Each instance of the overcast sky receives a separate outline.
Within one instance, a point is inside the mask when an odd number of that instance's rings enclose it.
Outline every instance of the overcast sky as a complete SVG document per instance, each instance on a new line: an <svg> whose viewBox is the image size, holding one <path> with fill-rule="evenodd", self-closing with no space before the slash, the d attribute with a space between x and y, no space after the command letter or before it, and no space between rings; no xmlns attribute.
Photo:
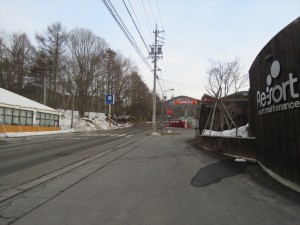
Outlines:
<svg viewBox="0 0 300 225"><path fill-rule="evenodd" d="M249 0L130 0L124 0L138 26L147 45L153 44L155 24L157 23L158 29L166 31L160 35L164 38L163 59L158 62L158 66L163 72L158 73L163 90L176 89L164 93L170 98L171 94L177 95L185 95L199 99L204 94L207 81L207 69L209 65L208 59L214 59L224 61L228 61L238 57L241 62L243 73L247 73L255 57L269 40L288 24L300 16L300 0L261 0L257 1ZM143 79L151 90L153 86L153 74L143 62L120 29L101 0L0 0L0 31L10 32L26 32L35 46L34 36L36 32L41 33L45 32L48 26L59 21L69 31L76 27L87 28L97 35L105 39L111 48L119 52L124 56L130 58L138 68ZM137 42L144 55L149 56L147 51L133 24L122 0L110 0L132 35ZM158 85L158 94L162 95Z"/></svg>

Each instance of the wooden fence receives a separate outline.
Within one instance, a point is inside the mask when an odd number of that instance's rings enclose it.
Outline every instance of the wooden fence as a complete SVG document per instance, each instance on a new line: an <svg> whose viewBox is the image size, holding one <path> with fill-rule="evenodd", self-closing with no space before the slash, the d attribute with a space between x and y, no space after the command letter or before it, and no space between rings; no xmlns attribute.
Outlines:
<svg viewBox="0 0 300 225"><path fill-rule="evenodd" d="M246 158L249 160L251 160L255 161L256 159L255 142L255 138L251 138L231 137L200 135L197 135L196 137L196 141L200 146L210 150L218 152L223 154L227 154L232 156Z"/></svg>

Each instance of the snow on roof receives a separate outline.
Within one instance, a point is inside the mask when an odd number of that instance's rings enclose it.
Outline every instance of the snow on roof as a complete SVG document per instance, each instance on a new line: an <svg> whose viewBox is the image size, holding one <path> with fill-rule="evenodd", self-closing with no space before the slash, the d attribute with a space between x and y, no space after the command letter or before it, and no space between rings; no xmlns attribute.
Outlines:
<svg viewBox="0 0 300 225"><path fill-rule="evenodd" d="M57 110L54 109L34 101L27 98L14 93L9 91L2 88L0 88L0 106L4 106L5 107L21 109L34 111L38 111L42 112L59 114Z"/></svg>

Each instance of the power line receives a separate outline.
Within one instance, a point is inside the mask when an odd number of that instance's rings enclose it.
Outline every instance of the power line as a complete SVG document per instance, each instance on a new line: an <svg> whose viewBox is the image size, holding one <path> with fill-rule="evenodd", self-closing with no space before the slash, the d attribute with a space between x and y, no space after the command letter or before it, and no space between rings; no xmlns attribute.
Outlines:
<svg viewBox="0 0 300 225"><path fill-rule="evenodd" d="M132 16L124 0L122 0L129 15L130 15L131 19L134 24L135 27L138 32L138 33L144 44L148 52L149 52L149 50L146 44L144 39L141 34L141 33L136 24L135 21Z"/></svg>
<svg viewBox="0 0 300 225"><path fill-rule="evenodd" d="M128 0L128 2L131 8L131 10L133 13L135 17L135 19L139 28L141 31L141 32L143 35L143 37L145 33L144 32L139 22L138 18L132 5L130 1L131 0ZM150 31L148 27L147 26L148 30L149 33L151 38L152 33Z"/></svg>
<svg viewBox="0 0 300 225"><path fill-rule="evenodd" d="M146 9L144 4L143 1L144 0L141 0L141 2L143 6L146 16L146 18L147 18L149 23L152 30L154 30L153 27L153 26L149 18L149 16Z"/></svg>
<svg viewBox="0 0 300 225"><path fill-rule="evenodd" d="M161 70L160 69L160 74L161 78L158 79L161 79L162 82L161 83L163 89L166 90L167 89L165 83L163 79L163 74ZM169 89L169 88L168 87L168 89Z"/></svg>
<svg viewBox="0 0 300 225"><path fill-rule="evenodd" d="M110 0L102 0L108 10L118 25L122 31L133 47L139 55L143 61L150 70L152 70L152 68L146 57L143 54L137 44L135 40L127 28L122 19L117 12Z"/></svg>
<svg viewBox="0 0 300 225"><path fill-rule="evenodd" d="M189 78L192 79L200 81L198 80L201 79L199 80L203 79L207 79L207 77L202 77L198 75L192 76L187 74L179 73L170 72L166 70L165 71L166 74L171 74L172 76L183 77Z"/></svg>
<svg viewBox="0 0 300 225"><path fill-rule="evenodd" d="M168 80L164 80L167 81L176 85L187 87L199 90L207 90L202 88L197 87L184 84L172 81Z"/></svg>
<svg viewBox="0 0 300 225"><path fill-rule="evenodd" d="M157 80L162 93L163 96L163 89L159 78L157 76Z"/></svg>
<svg viewBox="0 0 300 225"><path fill-rule="evenodd" d="M163 27L162 19L159 7L158 2L157 0L156 1L156 3L157 7L160 20L163 31L164 29L164 25Z"/></svg>
<svg viewBox="0 0 300 225"><path fill-rule="evenodd" d="M155 15L154 15L152 7L150 1L148 0L148 1L152 15L153 18L155 22L155 24L157 24Z"/></svg>
<svg viewBox="0 0 300 225"><path fill-rule="evenodd" d="M160 22L163 30L164 30L164 25L163 27L162 19L159 7L158 1L156 0L156 4L157 10L159 17ZM161 80L165 88L166 91L165 83L169 83L167 82L162 78L164 78L164 74L162 71L161 74L162 80ZM165 39L166 35L165 37L165 31L164 33L164 40L165 48L165 52L167 52L166 44ZM163 59L163 67L166 68L165 63L165 56ZM169 84L167 84L168 88L166 89L171 89ZM150 0L149 3L150 5Z"/></svg>
<svg viewBox="0 0 300 225"><path fill-rule="evenodd" d="M137 53L142 53L135 41L135 40L127 28L122 19L119 15L115 8L114 7L110 0L108 0L108 1L112 8L115 14L115 16L116 14L118 18L121 23L122 28L121 26L122 31L124 29L126 33L126 37L128 33L128 35L130 40L128 40L132 43L133 43L134 46L133 47L139 52Z"/></svg>
<svg viewBox="0 0 300 225"><path fill-rule="evenodd" d="M163 68L165 69L159 71L161 76L161 80L160 80L163 86L164 90L171 89L169 84L168 83L166 79L164 79L165 75L166 66L165 65L165 58L167 57L162 57ZM165 50L164 52L166 52L166 47ZM164 31L163 33L165 33ZM166 87L167 85L167 89ZM165 42L164 43L165 45Z"/></svg>

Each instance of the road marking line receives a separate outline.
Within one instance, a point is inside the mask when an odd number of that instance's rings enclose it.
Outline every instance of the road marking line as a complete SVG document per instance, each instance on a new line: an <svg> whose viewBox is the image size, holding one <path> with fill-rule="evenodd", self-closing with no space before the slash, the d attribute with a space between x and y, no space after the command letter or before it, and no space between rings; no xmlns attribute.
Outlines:
<svg viewBox="0 0 300 225"><path fill-rule="evenodd" d="M110 133L106 133L108 134L99 134L99 136L107 136L112 134Z"/></svg>

